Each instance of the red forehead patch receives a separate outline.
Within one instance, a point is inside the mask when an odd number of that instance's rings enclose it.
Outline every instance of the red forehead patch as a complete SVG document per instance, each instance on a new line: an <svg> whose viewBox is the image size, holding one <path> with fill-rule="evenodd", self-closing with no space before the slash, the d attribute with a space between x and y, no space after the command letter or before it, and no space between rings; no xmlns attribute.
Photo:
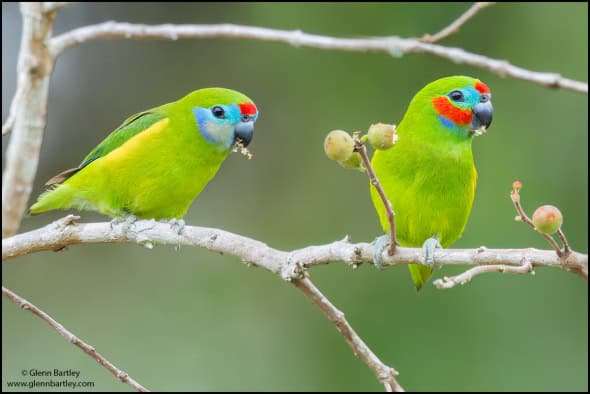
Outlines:
<svg viewBox="0 0 590 394"><path fill-rule="evenodd" d="M483 94L487 94L491 93L487 85L480 81L479 81L475 83L475 89L479 92Z"/></svg>
<svg viewBox="0 0 590 394"><path fill-rule="evenodd" d="M254 104L250 102L246 102L246 103L239 104L239 107L242 115L254 115L257 113L257 109L255 105Z"/></svg>

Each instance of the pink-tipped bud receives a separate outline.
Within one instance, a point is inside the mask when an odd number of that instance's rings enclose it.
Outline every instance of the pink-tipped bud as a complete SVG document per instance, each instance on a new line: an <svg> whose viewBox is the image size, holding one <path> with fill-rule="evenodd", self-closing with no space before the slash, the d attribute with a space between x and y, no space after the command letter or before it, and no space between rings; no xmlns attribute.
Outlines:
<svg viewBox="0 0 590 394"><path fill-rule="evenodd" d="M518 192L522 187L522 183L521 182L517 180L518 181L514 181L512 185L513 189Z"/></svg>
<svg viewBox="0 0 590 394"><path fill-rule="evenodd" d="M353 153L354 142L350 134L342 130L332 130L326 137L324 143L324 149L327 156L332 160L343 162L350 158Z"/></svg>
<svg viewBox="0 0 590 394"><path fill-rule="evenodd" d="M563 217L559 209L554 206L550 205L545 205L536 209L532 217L532 221L537 231L546 234L552 234L556 232L561 226L563 222Z"/></svg>
<svg viewBox="0 0 590 394"><path fill-rule="evenodd" d="M396 140L395 130L397 126L389 124L378 123L370 126L368 133L368 138L369 142L374 149L381 150L386 150L390 148L395 144Z"/></svg>

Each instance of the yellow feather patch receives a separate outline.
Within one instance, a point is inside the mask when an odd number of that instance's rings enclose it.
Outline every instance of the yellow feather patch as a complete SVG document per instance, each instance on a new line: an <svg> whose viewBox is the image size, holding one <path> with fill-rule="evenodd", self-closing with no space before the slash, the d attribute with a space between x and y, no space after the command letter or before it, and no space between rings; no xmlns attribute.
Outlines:
<svg viewBox="0 0 590 394"><path fill-rule="evenodd" d="M105 156L101 158L102 164L107 165L112 162L116 162L123 159L127 158L130 151L134 151L146 142L145 141L152 138L161 132L166 128L170 121L167 117L155 123L147 129L137 134L131 138L122 145Z"/></svg>

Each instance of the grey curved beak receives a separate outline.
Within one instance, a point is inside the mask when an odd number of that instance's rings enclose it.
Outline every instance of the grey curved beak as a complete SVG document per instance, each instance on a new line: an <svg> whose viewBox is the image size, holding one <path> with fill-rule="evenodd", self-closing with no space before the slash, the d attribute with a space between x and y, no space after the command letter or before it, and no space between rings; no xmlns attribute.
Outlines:
<svg viewBox="0 0 590 394"><path fill-rule="evenodd" d="M244 147L248 146L252 139L254 131L254 121L249 121L247 122L241 122L235 127L234 132L234 144L239 139Z"/></svg>
<svg viewBox="0 0 590 394"><path fill-rule="evenodd" d="M473 109L473 113L472 122L470 128L471 131L486 130L491 125L493 116L493 107L491 101L487 99L487 101L476 104Z"/></svg>

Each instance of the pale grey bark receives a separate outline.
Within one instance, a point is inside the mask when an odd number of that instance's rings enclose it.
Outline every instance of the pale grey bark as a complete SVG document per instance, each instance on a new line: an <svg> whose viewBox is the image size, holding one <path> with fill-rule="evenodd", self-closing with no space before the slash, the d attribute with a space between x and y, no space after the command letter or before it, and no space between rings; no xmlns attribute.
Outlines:
<svg viewBox="0 0 590 394"><path fill-rule="evenodd" d="M3 238L14 234L18 231L32 188L37 169L39 156L45 124L49 81L54 59L47 48L46 44L52 33L54 13L44 13L42 3L22 3L20 6L23 17L23 30L17 68L18 76L16 91L7 121L3 127L3 133L13 130L7 150L6 166L3 175L2 198L2 234Z"/></svg>
<svg viewBox="0 0 590 394"><path fill-rule="evenodd" d="M503 77L509 77L534 83L550 88L560 88L588 94L588 83L566 78L556 73L531 71L511 64L505 60L499 60L468 52L460 48L449 47L423 42L417 38L402 38L395 36L360 38L342 38L305 33L299 30L290 31L250 26L227 24L195 25L146 25L109 21L72 30L55 37L49 42L53 53L57 55L67 49L91 40L120 38L129 39L156 39L169 40L224 37L225 38L248 39L282 43L297 47L310 47L327 50L335 50L361 52L384 52L398 58L405 54L418 53L426 53L446 59L456 63L465 64L486 70Z"/></svg>
<svg viewBox="0 0 590 394"><path fill-rule="evenodd" d="M117 224L107 223L91 223L81 224L75 223L76 216L70 215L44 227L2 240L2 251L3 261L35 252L57 250L66 246L87 243L134 243L150 248L157 244L201 247L210 251L238 257L242 262L262 267L278 275L285 280L299 279L303 277L303 271L311 266L340 262L353 266L365 263L372 263L373 246L369 243L351 243L347 237L342 240L323 245L311 246L291 251L284 251L275 249L260 241L218 229L193 226L185 226L180 234L170 224L149 220L142 220L131 223L123 222ZM574 251L565 259L558 257L555 251L530 248L522 249L490 249L482 247L474 249L435 249L434 258L437 265L464 265L479 266L494 265L521 266L526 259L534 267L553 267L576 273L587 281L588 271L588 256ZM391 256L385 250L382 257L384 266L415 263L420 263L424 260L422 248L412 248L398 247L395 255Z"/></svg>

